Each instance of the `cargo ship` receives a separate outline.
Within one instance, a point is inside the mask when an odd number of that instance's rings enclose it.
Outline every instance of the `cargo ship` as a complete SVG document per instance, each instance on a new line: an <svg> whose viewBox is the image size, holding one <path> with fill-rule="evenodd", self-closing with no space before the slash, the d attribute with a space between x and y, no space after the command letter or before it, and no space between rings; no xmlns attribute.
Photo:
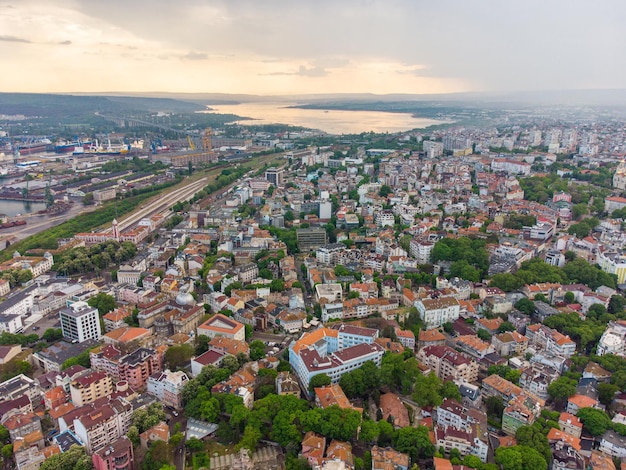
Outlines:
<svg viewBox="0 0 626 470"><path fill-rule="evenodd" d="M30 155L34 153L40 152L44 152L51 143L50 139L43 139L35 141L26 142L18 144L19 155Z"/></svg>

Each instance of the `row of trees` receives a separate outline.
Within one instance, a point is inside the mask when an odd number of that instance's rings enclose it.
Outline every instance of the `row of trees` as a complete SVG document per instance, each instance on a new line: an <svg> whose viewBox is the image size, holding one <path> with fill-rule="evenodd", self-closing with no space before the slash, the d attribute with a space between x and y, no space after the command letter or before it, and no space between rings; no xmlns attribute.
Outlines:
<svg viewBox="0 0 626 470"><path fill-rule="evenodd" d="M56 256L54 269L63 274L70 275L108 269L113 264L117 265L133 258L137 252L137 248L132 242L119 242L114 240L110 240L103 243L92 245L88 247L78 247L65 250Z"/></svg>
<svg viewBox="0 0 626 470"><path fill-rule="evenodd" d="M603 285L612 288L616 288L616 277L601 270L598 265L593 265L581 258L577 258L570 261L562 268L548 264L539 258L535 258L525 261L515 273L502 273L493 275L489 286L498 287L506 292L512 292L527 284L546 282L561 283L577 283L584 284L594 289Z"/></svg>
<svg viewBox="0 0 626 470"><path fill-rule="evenodd" d="M489 268L489 255L485 247L486 241L479 239L473 239L466 237L458 238L445 238L438 241L433 248L432 253L432 258L433 262L446 261L452 262L450 269L454 271L454 275L478 281L486 276Z"/></svg>

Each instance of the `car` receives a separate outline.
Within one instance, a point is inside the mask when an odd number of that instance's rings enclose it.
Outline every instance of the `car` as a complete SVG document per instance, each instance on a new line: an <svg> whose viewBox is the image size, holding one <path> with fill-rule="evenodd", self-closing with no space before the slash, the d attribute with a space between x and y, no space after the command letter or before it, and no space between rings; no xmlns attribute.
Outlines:
<svg viewBox="0 0 626 470"><path fill-rule="evenodd" d="M180 414L176 411L172 411L173 416L178 417L179 415Z"/></svg>
<svg viewBox="0 0 626 470"><path fill-rule="evenodd" d="M41 328L38 326L33 326L32 329L33 331L37 331Z"/></svg>

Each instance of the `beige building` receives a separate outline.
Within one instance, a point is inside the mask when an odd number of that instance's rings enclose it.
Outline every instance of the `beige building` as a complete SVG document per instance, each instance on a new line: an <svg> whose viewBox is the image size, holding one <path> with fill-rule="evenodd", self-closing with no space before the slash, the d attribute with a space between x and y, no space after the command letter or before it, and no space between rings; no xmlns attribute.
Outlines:
<svg viewBox="0 0 626 470"><path fill-rule="evenodd" d="M449 380L467 382L473 382L477 380L478 374L478 363L473 360L464 354L460 353L449 347L445 346L427 346L419 351L417 355L417 359L432 370L442 380Z"/></svg>
<svg viewBox="0 0 626 470"><path fill-rule="evenodd" d="M70 390L71 398L74 405L79 407L91 403L100 398L108 396L113 392L113 384L111 378L105 372L97 371L79 377L70 383Z"/></svg>

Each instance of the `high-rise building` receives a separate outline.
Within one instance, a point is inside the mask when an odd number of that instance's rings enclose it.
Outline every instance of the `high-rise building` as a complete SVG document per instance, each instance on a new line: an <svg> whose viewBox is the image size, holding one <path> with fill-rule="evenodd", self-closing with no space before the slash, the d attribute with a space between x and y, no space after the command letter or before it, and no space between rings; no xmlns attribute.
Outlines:
<svg viewBox="0 0 626 470"><path fill-rule="evenodd" d="M63 335L66 339L80 343L88 339L99 340L102 336L98 312L96 308L91 307L85 302L74 302L71 306L60 311L60 318L62 331Z"/></svg>
<svg viewBox="0 0 626 470"><path fill-rule="evenodd" d="M265 173L265 179L269 182L276 187L280 187L283 185L284 173L284 169L271 167L267 169Z"/></svg>

